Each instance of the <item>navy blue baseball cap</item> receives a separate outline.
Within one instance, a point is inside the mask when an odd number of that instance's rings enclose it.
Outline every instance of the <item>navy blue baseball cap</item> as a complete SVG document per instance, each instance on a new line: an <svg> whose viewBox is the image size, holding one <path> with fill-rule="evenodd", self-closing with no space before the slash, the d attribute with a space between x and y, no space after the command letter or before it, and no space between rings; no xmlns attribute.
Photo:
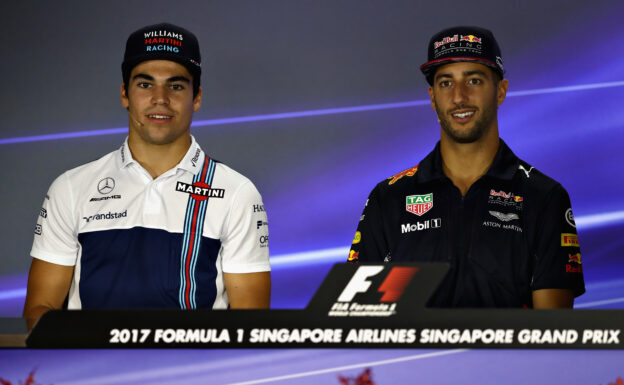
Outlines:
<svg viewBox="0 0 624 385"><path fill-rule="evenodd" d="M505 72L500 48L491 31L480 27L462 26L457 26L440 31L430 39L428 47L428 60L420 68L430 85L433 83L433 78L438 67L447 64L455 62L464 62L468 61L482 64L491 68L503 78Z"/></svg>
<svg viewBox="0 0 624 385"><path fill-rule="evenodd" d="M144 27L134 32L128 37L122 67L122 75L124 80L127 84L132 69L141 62L151 60L168 60L176 62L186 67L193 78L193 84L199 86L201 73L201 58L198 41L195 35L186 29L167 23L161 23Z"/></svg>

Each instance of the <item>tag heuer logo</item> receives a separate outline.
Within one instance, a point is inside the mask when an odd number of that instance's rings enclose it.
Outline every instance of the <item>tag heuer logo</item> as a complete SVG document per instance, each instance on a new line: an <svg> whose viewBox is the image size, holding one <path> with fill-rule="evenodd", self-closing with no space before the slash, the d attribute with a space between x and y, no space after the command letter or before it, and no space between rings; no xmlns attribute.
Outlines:
<svg viewBox="0 0 624 385"><path fill-rule="evenodd" d="M406 196L406 210L416 215L421 216L430 210L433 206L433 193L422 195L416 195Z"/></svg>

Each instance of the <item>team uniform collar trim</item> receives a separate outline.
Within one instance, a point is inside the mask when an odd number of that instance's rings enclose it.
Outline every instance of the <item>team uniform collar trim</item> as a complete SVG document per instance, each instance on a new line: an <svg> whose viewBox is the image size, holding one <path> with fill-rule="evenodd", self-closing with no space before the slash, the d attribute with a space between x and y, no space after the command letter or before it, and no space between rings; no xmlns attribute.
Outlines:
<svg viewBox="0 0 624 385"><path fill-rule="evenodd" d="M203 151L198 144L193 136L191 134L191 145L188 150L184 157L176 167L177 169L181 169L193 173L191 174L196 174L200 172L203 164L205 155Z"/></svg>
<svg viewBox="0 0 624 385"><path fill-rule="evenodd" d="M485 175L499 179L508 180L512 179L520 164L520 160L511 150L501 138L500 144L492 165ZM419 164L417 174L419 182L428 182L433 180L447 178L443 171L439 140L433 151L426 156Z"/></svg>
<svg viewBox="0 0 624 385"><path fill-rule="evenodd" d="M119 157L121 162L122 168L124 168L133 163L138 163L132 156L132 154L129 148L128 142L128 138L127 136L119 151Z"/></svg>
<svg viewBox="0 0 624 385"><path fill-rule="evenodd" d="M173 168L180 169L196 174L200 171L204 160L204 154L194 137L191 134L191 145L180 163ZM128 138L126 138L119 151L119 157L122 167L126 167L131 164L138 163L132 156L131 152L128 145Z"/></svg>

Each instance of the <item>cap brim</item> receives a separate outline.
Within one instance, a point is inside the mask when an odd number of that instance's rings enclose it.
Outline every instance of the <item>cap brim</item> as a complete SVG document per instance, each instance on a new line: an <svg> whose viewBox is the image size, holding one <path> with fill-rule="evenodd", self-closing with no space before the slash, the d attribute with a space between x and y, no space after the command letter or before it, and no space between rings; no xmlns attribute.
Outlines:
<svg viewBox="0 0 624 385"><path fill-rule="evenodd" d="M497 71L500 71L496 64L489 60L480 58L466 57L450 57L441 59L428 62L420 66L420 69L425 76L430 75L431 71L439 66L455 62L476 62L487 66L492 68Z"/></svg>
<svg viewBox="0 0 624 385"><path fill-rule="evenodd" d="M156 60L166 60L175 62L180 64L187 68L190 74L193 75L201 74L201 67L195 64L189 60L182 58L178 55L170 54L164 52L162 53L157 53L148 56L144 55L137 56L132 58L129 58L122 63L122 72L128 71L129 72L137 65L145 61Z"/></svg>

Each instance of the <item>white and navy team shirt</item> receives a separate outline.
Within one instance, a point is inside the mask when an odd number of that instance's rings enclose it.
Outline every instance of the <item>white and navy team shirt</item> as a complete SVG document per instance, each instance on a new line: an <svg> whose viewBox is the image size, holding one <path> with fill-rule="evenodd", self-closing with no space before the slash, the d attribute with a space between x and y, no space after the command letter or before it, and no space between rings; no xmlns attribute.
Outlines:
<svg viewBox="0 0 624 385"><path fill-rule="evenodd" d="M155 179L132 157L126 140L120 149L92 162L65 172L54 181L45 198L36 227L31 256L58 265L75 266L68 302L68 309L111 308L228 308L228 300L222 273L247 273L270 271L267 217L260 194L248 179L225 165L208 157L192 137L192 144L179 164Z"/></svg>

